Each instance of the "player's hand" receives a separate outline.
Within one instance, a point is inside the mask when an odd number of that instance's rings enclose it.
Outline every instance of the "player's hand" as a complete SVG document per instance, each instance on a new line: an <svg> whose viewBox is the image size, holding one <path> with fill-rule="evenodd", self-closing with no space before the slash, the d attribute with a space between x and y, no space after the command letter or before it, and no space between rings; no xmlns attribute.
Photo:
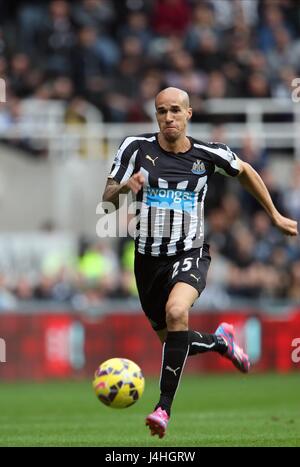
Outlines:
<svg viewBox="0 0 300 467"><path fill-rule="evenodd" d="M134 193L137 194L145 183L145 179L141 172L139 172L135 174L127 181L126 186L127 187Z"/></svg>
<svg viewBox="0 0 300 467"><path fill-rule="evenodd" d="M294 236L298 235L298 230L297 221L287 218L278 213L274 219L273 220L274 225L283 233L290 236Z"/></svg>

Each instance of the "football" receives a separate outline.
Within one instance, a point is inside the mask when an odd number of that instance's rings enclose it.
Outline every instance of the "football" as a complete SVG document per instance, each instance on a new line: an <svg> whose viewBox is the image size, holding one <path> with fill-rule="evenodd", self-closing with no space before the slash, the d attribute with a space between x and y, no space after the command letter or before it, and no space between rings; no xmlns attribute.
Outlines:
<svg viewBox="0 0 300 467"><path fill-rule="evenodd" d="M95 372L93 383L93 387L97 397L104 405L114 408L125 408L130 406L137 402L141 397L143 393L145 385L145 381L140 367L132 361L124 358L112 358L102 363Z"/></svg>

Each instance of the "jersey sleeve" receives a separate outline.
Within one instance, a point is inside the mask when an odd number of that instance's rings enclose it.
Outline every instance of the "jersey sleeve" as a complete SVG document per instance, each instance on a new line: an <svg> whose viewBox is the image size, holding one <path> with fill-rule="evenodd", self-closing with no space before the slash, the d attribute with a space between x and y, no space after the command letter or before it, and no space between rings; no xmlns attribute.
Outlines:
<svg viewBox="0 0 300 467"><path fill-rule="evenodd" d="M240 171L239 164L239 160L237 156L227 145L220 143L210 143L211 148L209 152L212 156L215 167L215 173L219 173L226 176L234 177L238 175Z"/></svg>
<svg viewBox="0 0 300 467"><path fill-rule="evenodd" d="M134 172L137 153L138 153L138 141L133 137L127 137L121 144L114 158L113 164L110 173L108 177L113 179L119 183L127 182Z"/></svg>

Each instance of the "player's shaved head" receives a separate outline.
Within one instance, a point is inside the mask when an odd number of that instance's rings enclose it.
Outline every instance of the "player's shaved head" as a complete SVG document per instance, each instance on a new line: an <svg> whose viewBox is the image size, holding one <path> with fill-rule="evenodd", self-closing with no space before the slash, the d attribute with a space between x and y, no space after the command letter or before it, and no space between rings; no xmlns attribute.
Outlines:
<svg viewBox="0 0 300 467"><path fill-rule="evenodd" d="M156 112L156 117L160 130L159 137L161 145L165 144L165 147L170 149L170 145L172 146L172 150L176 151L175 144L177 148L185 148L190 146L190 142L186 135L186 128L188 122L192 116L192 109L190 106L188 93L181 89L173 87L169 87L164 89L158 93L155 100Z"/></svg>
<svg viewBox="0 0 300 467"><path fill-rule="evenodd" d="M156 108L161 104L165 102L171 101L179 103L181 105L185 108L189 108L190 106L189 96L187 92L178 88L173 87L169 87L164 89L158 93L155 100L155 104Z"/></svg>

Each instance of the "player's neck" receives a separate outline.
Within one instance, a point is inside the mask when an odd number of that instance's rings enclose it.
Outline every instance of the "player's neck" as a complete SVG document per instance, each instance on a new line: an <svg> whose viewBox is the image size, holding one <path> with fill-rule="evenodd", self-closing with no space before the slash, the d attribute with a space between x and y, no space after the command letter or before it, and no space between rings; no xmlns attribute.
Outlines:
<svg viewBox="0 0 300 467"><path fill-rule="evenodd" d="M181 138L173 142L168 142L160 132L158 135L158 142L162 149L168 152L177 153L183 153L187 151L191 148L191 143L189 138L185 135Z"/></svg>

